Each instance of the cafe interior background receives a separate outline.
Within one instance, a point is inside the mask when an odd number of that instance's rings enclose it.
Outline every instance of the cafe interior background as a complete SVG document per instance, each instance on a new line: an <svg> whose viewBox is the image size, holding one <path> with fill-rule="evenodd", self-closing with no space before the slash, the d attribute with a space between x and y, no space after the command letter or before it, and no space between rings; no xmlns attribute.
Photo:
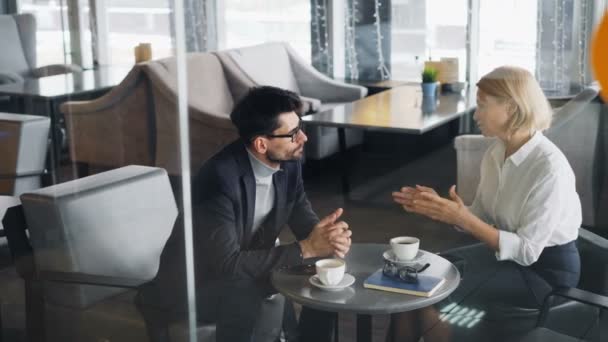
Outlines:
<svg viewBox="0 0 608 342"><path fill-rule="evenodd" d="M556 113L580 100L579 94L595 89L571 122L565 146L584 163L573 167L582 174L583 227L592 234L604 257L589 275L599 294L608 295L608 168L608 128L606 107L598 93L590 55L593 35L608 7L605 0L80 0L0 0L0 64L22 59L31 71L0 79L0 112L51 118L47 133L40 135L36 127L21 129L21 142L0 141L0 192L8 197L134 164L159 167L167 170L179 212L183 213L185 246L192 246L190 186L194 175L212 147L218 150L235 136L209 127L197 134L209 116L228 115L229 109L214 101L227 96L217 52L227 57L244 50L242 62L256 84L292 85L303 65L314 67L324 79L367 88L368 101L360 108L362 120L374 115L364 107L400 88L412 98L393 98L391 106L419 106L424 100L420 91L421 73L426 65L439 69L440 90L419 120L430 120L456 96L453 117L418 134L359 127L359 140L340 149L335 128L322 127L320 132L334 130L330 138L321 139L318 128L304 120L308 135L318 137L318 153L306 153L303 169L305 187L313 207L321 217L342 206L353 233L353 243L384 244L397 235L419 236L422 249L435 253L472 245L475 241L443 224L405 212L392 202L390 193L404 185L421 184L435 187L443 194L462 177L461 163L475 163L460 159L455 141L461 135L480 134L472 117L475 106L475 84L480 77L500 65L519 65L536 76ZM3 239L0 248L0 322L4 341L26 341L37 335L52 341L147 341L144 323L133 304L134 289L115 289L88 302L92 287L64 283L42 297L43 304L36 307L28 297L43 283L25 269L23 260ZM156 255L164 243L163 238L141 238L155 232L129 230L126 224L96 225L96 246L88 251L79 247L70 251L67 272L104 271L103 248L111 248L117 259L150 255L134 241L155 244ZM502 328L513 341L534 329L537 319L514 317L498 322L485 312L465 307L467 301L445 308L439 319L451 325L451 341L486 340L485 331ZM571 316L577 338L600 341L607 320L592 309L588 316ZM207 336L191 317L172 329L177 341ZM337 337L342 341L355 340L355 314L340 314ZM104 212L105 205L83 206L93 220L123 221L127 211ZM135 210L145 217L165 202L134 197L124 203L137 203ZM387 314L372 317L373 340L381 341L388 323ZM51 245L36 253L35 267L43 269L57 257ZM6 18L25 13L31 14L35 25L24 29L22 21L9 27ZM193 296L193 251L187 248L185 259L190 292ZM63 302L62 291L77 291L78 305ZM13 121L0 116L0 133L9 131ZM18 158L35 159L39 165L18 166ZM287 228L280 236L281 244L295 240ZM18 189L14 179L38 179ZM34 316L43 316L43 328L33 326ZM37 74L34 69L51 65L62 65ZM76 197L87 189L72 189ZM350 190L345 192L344 179L348 178ZM156 120L145 117L156 110ZM344 111L335 113L342 119L348 114ZM199 63L197 53L207 54Z"/></svg>

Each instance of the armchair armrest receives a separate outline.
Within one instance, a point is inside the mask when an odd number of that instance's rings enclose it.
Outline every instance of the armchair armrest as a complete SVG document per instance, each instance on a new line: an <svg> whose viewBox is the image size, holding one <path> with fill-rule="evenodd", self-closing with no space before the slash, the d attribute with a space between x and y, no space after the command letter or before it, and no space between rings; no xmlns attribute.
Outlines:
<svg viewBox="0 0 608 342"><path fill-rule="evenodd" d="M608 257L608 239L594 233L582 227L579 230L579 239L599 250L607 251L605 252ZM608 262L608 260L605 261Z"/></svg>
<svg viewBox="0 0 608 342"><path fill-rule="evenodd" d="M0 179L14 179L31 177L36 176L41 176L47 174L47 170L42 170L40 171L36 171L23 173L17 174L1 174L0 172Z"/></svg>
<svg viewBox="0 0 608 342"><path fill-rule="evenodd" d="M289 56L293 70L295 75L302 95L321 100L321 102L351 102L362 98L367 95L367 88L361 86L348 84L334 80L321 73L300 58L297 54L288 44L284 44Z"/></svg>
<svg viewBox="0 0 608 342"><path fill-rule="evenodd" d="M483 154L487 149L496 139L485 137L480 134L465 134L457 137L454 142L455 148L456 150L469 151L479 151Z"/></svg>
<svg viewBox="0 0 608 342"><path fill-rule="evenodd" d="M599 85L594 84L584 89L572 99L560 108L555 110L552 123L548 133L565 125L579 115L580 112L588 108L587 106L592 103L593 100L599 96ZM597 104L598 108L601 105Z"/></svg>
<svg viewBox="0 0 608 342"><path fill-rule="evenodd" d="M141 68L137 65L125 76L124 80L114 87L109 92L98 98L85 101L67 101L62 103L59 108L61 113L68 114L86 114L98 112L108 109L115 105L131 94L133 88L142 80L141 75Z"/></svg>
<svg viewBox="0 0 608 342"><path fill-rule="evenodd" d="M38 280L48 281L62 283L84 285L89 285L102 286L133 289L137 288L148 280L109 276L97 275L81 273L54 271L39 271L37 275Z"/></svg>
<svg viewBox="0 0 608 342"><path fill-rule="evenodd" d="M587 291L576 288L559 288L552 291L545 299L537 322L537 326L543 326L547 318L549 310L553 301L554 297L559 297L572 300L599 308L600 310L604 310L608 309L608 297L600 295Z"/></svg>
<svg viewBox="0 0 608 342"><path fill-rule="evenodd" d="M468 206L473 201L480 179L480 166L483 156L488 148L495 140L492 138L487 138L480 135L462 135L457 137L454 142L454 146L456 150L457 160L457 190L460 196Z"/></svg>
<svg viewBox="0 0 608 342"><path fill-rule="evenodd" d="M37 78L43 77L63 74L82 71L82 68L76 65L70 64L71 65L61 64L51 64L53 65L48 65L33 69L32 72L33 76Z"/></svg>
<svg viewBox="0 0 608 342"><path fill-rule="evenodd" d="M18 74L17 74L13 72L3 71L1 72L0 73L0 85L5 84L21 82L25 81L24 80L24 78Z"/></svg>

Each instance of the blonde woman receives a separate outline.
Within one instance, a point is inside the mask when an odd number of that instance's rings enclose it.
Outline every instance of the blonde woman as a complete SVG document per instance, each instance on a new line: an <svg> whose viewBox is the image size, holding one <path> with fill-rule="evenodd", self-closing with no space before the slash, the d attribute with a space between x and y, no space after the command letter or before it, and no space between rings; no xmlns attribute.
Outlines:
<svg viewBox="0 0 608 342"><path fill-rule="evenodd" d="M524 282L529 296L524 301L540 306L546 295L555 287L575 287L578 283L580 272L580 261L575 242L582 219L580 200L575 188L575 177L565 155L541 133L551 125L552 110L538 83L528 71L517 67L504 66L491 71L477 83L477 108L474 117L484 136L494 137L495 141L486 152L481 163L481 179L472 205L468 208L456 193L455 185L450 188L448 198L442 198L432 189L424 186L406 187L392 194L394 201L401 205L406 211L424 215L432 219L456 226L483 242L494 252L497 260L506 262L513 273L505 276L512 284L520 280Z"/></svg>

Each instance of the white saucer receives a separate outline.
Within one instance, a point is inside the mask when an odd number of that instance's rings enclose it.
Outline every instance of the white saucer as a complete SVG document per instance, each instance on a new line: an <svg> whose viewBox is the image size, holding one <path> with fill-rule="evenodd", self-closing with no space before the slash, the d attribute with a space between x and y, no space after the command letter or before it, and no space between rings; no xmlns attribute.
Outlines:
<svg viewBox="0 0 608 342"><path fill-rule="evenodd" d="M410 260L403 260L397 259L392 249L389 249L383 253L383 258L386 260L396 263L396 264L401 265L410 264L418 262L424 256L425 252L421 250L418 250L418 252L414 258Z"/></svg>
<svg viewBox="0 0 608 342"><path fill-rule="evenodd" d="M309 278L309 283L316 287L326 291L339 291L345 288L351 286L355 281L355 277L347 273L345 273L340 283L336 285L323 285L317 275L314 275Z"/></svg>

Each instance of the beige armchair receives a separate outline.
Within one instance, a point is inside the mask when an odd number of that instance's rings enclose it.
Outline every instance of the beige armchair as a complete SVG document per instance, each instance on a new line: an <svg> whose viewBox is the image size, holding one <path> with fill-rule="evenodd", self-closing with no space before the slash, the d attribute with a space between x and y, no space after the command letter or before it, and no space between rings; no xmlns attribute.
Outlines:
<svg viewBox="0 0 608 342"><path fill-rule="evenodd" d="M92 101L66 102L60 108L65 116L70 142L70 157L75 162L107 168L112 168L133 164L163 167L172 175L180 175L178 117L177 64L174 57L135 65L123 82L105 95ZM191 168L196 171L201 164L226 144L236 139L238 135L229 118L236 99L233 89L248 89L251 85L245 80L239 79L238 75L229 76L225 74L220 63L215 55L206 53L192 53L187 56L188 90L188 102Z"/></svg>
<svg viewBox="0 0 608 342"><path fill-rule="evenodd" d="M290 45L284 42L273 42L230 50L214 52L221 61L227 74L238 75L254 85L268 85L287 89L299 94L304 104L305 113L320 112L345 103L353 102L366 96L367 91L365 87L338 82L322 74L299 56ZM306 158L321 159L339 151L337 128L319 127L305 127L309 140L306 146ZM346 129L346 142L348 147L360 144L363 139L363 131L356 129Z"/></svg>
<svg viewBox="0 0 608 342"><path fill-rule="evenodd" d="M216 56L205 53L195 53L187 55L188 91L191 168L196 171L200 165L224 146L238 138L238 134L229 117L234 105L242 95L236 92L235 88L249 89L252 85L237 75L225 74ZM175 58L169 58L142 65L151 82L151 87L156 115L156 130L157 134L156 155L156 165L166 169L171 174L179 174L179 169L177 103L178 98L177 85L177 64Z"/></svg>

